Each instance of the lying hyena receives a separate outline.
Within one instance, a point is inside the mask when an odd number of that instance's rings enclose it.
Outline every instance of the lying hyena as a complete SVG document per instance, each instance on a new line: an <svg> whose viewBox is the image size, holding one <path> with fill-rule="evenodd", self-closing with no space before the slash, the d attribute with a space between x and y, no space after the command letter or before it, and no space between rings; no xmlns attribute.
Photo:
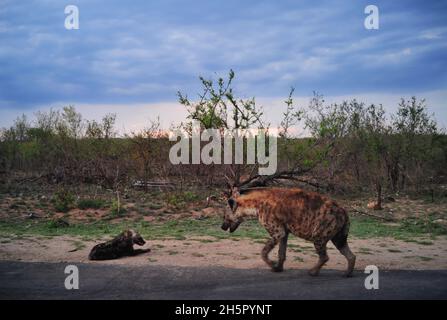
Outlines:
<svg viewBox="0 0 447 320"><path fill-rule="evenodd" d="M354 268L356 258L349 248L347 241L349 226L349 219L346 211L331 200L315 192L310 192L299 189L272 188L254 190L241 194L236 189L228 200L231 210L225 213L222 229L234 232L246 216L257 216L260 222L266 229L271 236L262 251L262 259L276 272L282 271L284 262L286 258L286 253L288 234L291 233L306 240L312 241L319 256L318 263L308 271L311 276L317 276L321 268L329 259L326 247L328 240L332 241L341 254L345 256L348 262L348 266L345 276L351 276ZM273 262L268 258L268 254L279 242L278 263Z"/></svg>
<svg viewBox="0 0 447 320"><path fill-rule="evenodd" d="M134 256L143 253L150 252L150 249L134 249L133 246L134 244L142 246L146 243L140 234L133 230L126 230L111 240L94 246L91 251L89 255L89 260L104 260L115 259L126 256Z"/></svg>

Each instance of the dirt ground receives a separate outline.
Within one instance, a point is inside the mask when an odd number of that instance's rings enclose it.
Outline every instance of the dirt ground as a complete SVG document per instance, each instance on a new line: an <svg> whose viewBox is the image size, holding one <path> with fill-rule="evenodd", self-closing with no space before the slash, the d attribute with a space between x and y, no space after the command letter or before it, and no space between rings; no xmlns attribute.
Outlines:
<svg viewBox="0 0 447 320"><path fill-rule="evenodd" d="M261 241L244 239L231 239L218 240L213 238L199 237L190 238L185 240L168 240L148 241L143 248L151 248L151 252L134 257L127 257L112 261L90 262L87 258L90 249L101 241L82 241L78 238L65 236L50 238L36 236L14 239L0 239L0 260L52 262L78 262L100 264L129 265L170 265L191 267L196 266L219 266L244 269L251 268L267 268L259 256L263 245ZM362 269L368 265L375 265L382 269L404 269L411 270L434 269L447 269L447 237L440 237L425 244L406 242L388 238L350 239L351 249L357 256L357 269ZM290 238L285 268L308 269L318 260L312 244L301 239ZM346 263L344 257L340 255L333 245L329 243L328 250L330 259L325 268L344 270ZM274 259L277 250L274 250L270 256Z"/></svg>
<svg viewBox="0 0 447 320"><path fill-rule="evenodd" d="M88 241L81 237L65 236L52 237L42 236L9 236L0 234L0 260L47 262L81 262L99 264L138 265L154 265L158 266L169 265L190 267L219 266L244 269L251 268L267 268L260 256L264 241L238 238L217 239L213 237L190 237L183 240L151 240L144 246L151 248L151 252L134 257L128 257L112 261L90 262L87 258L90 249L96 244L107 239ZM351 249L357 256L357 269L362 269L368 265L375 265L383 269L447 269L447 236L437 236L436 239L418 239L413 242L408 242L391 238L378 237L374 238L350 238ZM80 210L75 208L65 214L54 212L50 199L49 195L17 196L7 195L0 200L0 220L11 221L25 221L31 212L37 217L43 219L53 219L63 217L71 223L89 223L107 218L110 213L110 208ZM175 209L170 205L166 205L164 198L152 198L144 194L138 194L126 201L126 215L119 220L130 220L140 218L147 222L179 219L183 217L198 218L217 216L221 217L223 213L222 208L205 207L205 202L191 203L181 210ZM396 221L408 217L424 217L436 212L440 221L447 221L447 208L445 203L428 203L422 200L413 200L406 197L401 197L392 202L385 203L382 211L370 211L365 205L369 202L364 199L339 201L351 212L359 211ZM289 243L285 268L309 269L318 259L312 243L291 236ZM326 268L343 270L346 266L346 262L331 243L328 246L330 259ZM275 260L277 248L270 255ZM118 219L110 219L111 223Z"/></svg>

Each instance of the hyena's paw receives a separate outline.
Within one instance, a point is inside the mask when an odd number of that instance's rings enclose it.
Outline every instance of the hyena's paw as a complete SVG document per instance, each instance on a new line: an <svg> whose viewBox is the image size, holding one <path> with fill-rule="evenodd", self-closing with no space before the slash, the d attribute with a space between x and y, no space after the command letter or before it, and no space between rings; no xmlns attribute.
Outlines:
<svg viewBox="0 0 447 320"><path fill-rule="evenodd" d="M317 268L313 268L309 270L308 273L311 276L318 276L320 271L321 270Z"/></svg>
<svg viewBox="0 0 447 320"><path fill-rule="evenodd" d="M283 270L283 265L279 265L278 263L274 263L271 268L272 272L282 272Z"/></svg>
<svg viewBox="0 0 447 320"><path fill-rule="evenodd" d="M353 276L353 272L352 271L350 272L344 272L342 276L346 278L354 277Z"/></svg>

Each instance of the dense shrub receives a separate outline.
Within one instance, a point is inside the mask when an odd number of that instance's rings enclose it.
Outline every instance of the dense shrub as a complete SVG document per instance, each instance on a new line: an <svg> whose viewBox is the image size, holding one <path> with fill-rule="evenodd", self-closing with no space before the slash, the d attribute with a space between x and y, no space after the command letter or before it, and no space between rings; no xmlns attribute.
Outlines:
<svg viewBox="0 0 447 320"><path fill-rule="evenodd" d="M100 209L104 207L105 205L105 201L101 199L80 199L77 203L77 207L82 210L89 209Z"/></svg>
<svg viewBox="0 0 447 320"><path fill-rule="evenodd" d="M70 209L74 208L75 200L74 196L70 191L63 189L58 191L54 194L53 201L53 203L54 207L57 212L62 212L67 213Z"/></svg>
<svg viewBox="0 0 447 320"><path fill-rule="evenodd" d="M111 205L110 208L110 212L113 217L120 216L127 212L127 210L116 200L114 200Z"/></svg>

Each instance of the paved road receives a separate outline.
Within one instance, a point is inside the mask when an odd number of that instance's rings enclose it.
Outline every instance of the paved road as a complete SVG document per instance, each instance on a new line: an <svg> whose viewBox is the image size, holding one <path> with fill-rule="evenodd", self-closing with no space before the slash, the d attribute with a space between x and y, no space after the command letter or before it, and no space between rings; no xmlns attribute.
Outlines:
<svg viewBox="0 0 447 320"><path fill-rule="evenodd" d="M7 299L335 299L447 299L447 270L437 271L380 271L380 290L365 290L364 285L365 274L357 272L353 278L346 279L340 276L341 272L333 270L323 270L319 277L314 278L307 275L305 270L289 269L282 273L273 273L265 269L240 270L214 267L202 268L161 267L151 266L139 267L86 264L78 264L80 290L66 290L64 286L66 263L46 263L0 262L0 299Z"/></svg>

